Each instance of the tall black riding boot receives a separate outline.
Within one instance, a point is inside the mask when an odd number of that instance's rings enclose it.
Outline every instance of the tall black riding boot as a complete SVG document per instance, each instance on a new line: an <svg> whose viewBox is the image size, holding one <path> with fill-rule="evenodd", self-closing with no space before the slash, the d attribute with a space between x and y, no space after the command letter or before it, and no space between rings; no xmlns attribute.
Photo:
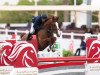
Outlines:
<svg viewBox="0 0 100 75"><path fill-rule="evenodd" d="M31 39L30 38L32 35L30 32L27 37L27 41Z"/></svg>

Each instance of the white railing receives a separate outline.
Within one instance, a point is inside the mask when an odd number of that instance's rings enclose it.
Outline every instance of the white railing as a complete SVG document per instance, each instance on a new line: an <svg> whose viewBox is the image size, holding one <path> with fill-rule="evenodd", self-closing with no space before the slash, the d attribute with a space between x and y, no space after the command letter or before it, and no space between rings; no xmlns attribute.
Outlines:
<svg viewBox="0 0 100 75"><path fill-rule="evenodd" d="M95 37L100 38L100 34L96 35L97 34L88 34L90 33L81 34L72 32L70 33L64 33L61 31L60 33L60 37L57 39L62 39L63 37L61 36L66 35L67 35L71 37L71 40L74 40L74 36L81 36L79 37L84 36L86 40L87 37ZM9 32L13 32L17 37L18 35L18 33L28 33L29 31L28 30L24 31L20 30L12 30L4 29L0 29L0 33L1 32L5 33L0 35L5 35L5 37L8 37L9 33Z"/></svg>
<svg viewBox="0 0 100 75"><path fill-rule="evenodd" d="M61 34L59 38L58 36L57 42L60 42L61 46L61 47L65 47L64 46L65 44L66 45L67 42L67 45L69 45L71 41L75 41L76 39L75 40L74 36L81 36L79 37L84 36L86 40L87 37L96 37L100 38L100 34L96 35L97 34L91 34L87 33L83 34L76 33L70 32L72 33L63 33L61 30ZM8 37L12 35L9 35L9 32L13 32L14 33L16 37L15 40L19 40L20 39L20 35L19 37L18 33L28 33L28 30L24 31L18 30L10 30L4 29L6 30L0 30L0 32L3 32L5 34L1 34L0 40L8 40L9 39L10 40L12 38ZM66 38L62 39L63 37L61 36L66 35L67 35L71 37L72 38ZM76 43L75 46L75 51L77 47L80 47L78 46L77 45L79 45L78 43L76 46ZM78 39L78 42L80 42L80 39ZM70 41L70 42L67 41L71 40ZM68 48L66 46L65 45L66 48ZM63 48L59 48L62 49L63 49ZM2 37L3 37L3 38L2 39ZM63 44L63 43L64 43L64 44Z"/></svg>
<svg viewBox="0 0 100 75"><path fill-rule="evenodd" d="M32 10L37 11L42 11L40 10L45 11L49 10L52 11L75 11L73 10L78 11L99 11L100 9L100 7L99 6L89 5L80 5L82 6L78 5L74 6L75 5L51 5L53 6L48 5L44 6L46 5L41 5L35 6L31 5L33 6L0 6L0 11L34 11Z"/></svg>
<svg viewBox="0 0 100 75"><path fill-rule="evenodd" d="M90 37L94 37L92 36L97 37L99 38L100 36L100 34L96 35L97 34L92 34L88 33L82 34L72 32L70 33L63 33L61 30L60 35L62 38L62 35L68 35L72 37L70 38L74 38L74 36L79 36ZM0 32L4 32L8 37L9 34L7 33L11 32L15 33L17 35L19 33L28 33L29 31L28 30L24 31L20 30L12 30L4 29L0 29Z"/></svg>
<svg viewBox="0 0 100 75"><path fill-rule="evenodd" d="M74 32L68 33L64 33L62 31L60 37L58 37L56 42L59 42L60 46L59 50L63 50L64 49L70 50L69 46L70 48L70 45L73 45L73 51L76 52L77 48L81 47L80 46L81 41L80 41L82 36L86 38L83 40L87 41L85 40L89 37L95 37L100 38L100 34L96 35L97 34L84 33L86 34L73 33ZM70 36L70 38L63 38L63 35L68 36ZM73 37L77 36L78 38L77 39Z"/></svg>
<svg viewBox="0 0 100 75"><path fill-rule="evenodd" d="M28 33L28 30L24 31L18 30L10 30L6 29L2 30L0 28L0 33L1 31L6 32L10 32L21 33Z"/></svg>
<svg viewBox="0 0 100 75"><path fill-rule="evenodd" d="M85 38L90 37L95 37L99 38L100 36L100 34L92 34L88 33L82 34L76 33L70 32L72 33L62 33L61 31L61 38L63 34L64 35L68 35L72 37L70 38L74 38L74 36L81 36L79 37L84 36Z"/></svg>
<svg viewBox="0 0 100 75"><path fill-rule="evenodd" d="M14 30L2 29L4 30L0 30L0 32L4 32L5 33L1 34L1 37L4 37L2 38L0 38L0 40L6 40L11 39L11 37L10 39L11 35L9 35L9 31L10 32L14 33L16 37L15 40L19 40L20 38L18 34L19 33L28 33L28 30L24 31L18 30Z"/></svg>
<svg viewBox="0 0 100 75"><path fill-rule="evenodd" d="M59 55L60 56L62 57L62 50L65 50L63 49L68 50L73 50L73 52L74 54L79 47L80 49L80 45L81 41L80 41L82 36L85 37L85 42L87 38L90 37L95 37L99 38L100 36L100 34L96 35L97 34L91 34L87 33L83 34L76 33L70 32L72 33L63 33L61 30L60 37L57 37L57 39L55 44L57 45L58 43L59 47L59 48L54 49L58 51L58 53L55 53L55 57ZM49 53L49 55L46 48L44 51L39 53L40 57L47 57L47 55L50 56L54 57ZM70 38L63 38L63 35L70 36ZM78 36L77 40L75 37L74 39L74 36ZM72 49L70 46L70 45L73 47ZM81 54L84 55L84 53Z"/></svg>

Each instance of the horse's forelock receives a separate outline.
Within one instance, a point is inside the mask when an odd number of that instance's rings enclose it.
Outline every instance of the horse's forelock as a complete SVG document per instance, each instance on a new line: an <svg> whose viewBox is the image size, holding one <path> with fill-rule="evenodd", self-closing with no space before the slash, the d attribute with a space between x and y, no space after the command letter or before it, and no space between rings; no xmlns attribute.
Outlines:
<svg viewBox="0 0 100 75"><path fill-rule="evenodd" d="M54 16L52 18L54 21L58 21L59 17L58 16Z"/></svg>

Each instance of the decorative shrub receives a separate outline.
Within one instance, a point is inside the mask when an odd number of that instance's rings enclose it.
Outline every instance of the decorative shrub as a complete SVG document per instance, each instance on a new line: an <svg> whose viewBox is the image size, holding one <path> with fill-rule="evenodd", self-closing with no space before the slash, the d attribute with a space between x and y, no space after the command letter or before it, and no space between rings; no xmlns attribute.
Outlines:
<svg viewBox="0 0 100 75"><path fill-rule="evenodd" d="M73 56L73 52L69 50L63 50L63 57Z"/></svg>

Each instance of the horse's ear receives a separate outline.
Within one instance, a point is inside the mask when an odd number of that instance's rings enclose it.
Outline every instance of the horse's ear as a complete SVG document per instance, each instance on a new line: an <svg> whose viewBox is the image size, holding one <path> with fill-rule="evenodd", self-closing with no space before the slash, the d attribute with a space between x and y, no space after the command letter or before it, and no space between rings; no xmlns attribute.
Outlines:
<svg viewBox="0 0 100 75"><path fill-rule="evenodd" d="M56 21L58 21L59 17L57 16L53 16L52 19Z"/></svg>

